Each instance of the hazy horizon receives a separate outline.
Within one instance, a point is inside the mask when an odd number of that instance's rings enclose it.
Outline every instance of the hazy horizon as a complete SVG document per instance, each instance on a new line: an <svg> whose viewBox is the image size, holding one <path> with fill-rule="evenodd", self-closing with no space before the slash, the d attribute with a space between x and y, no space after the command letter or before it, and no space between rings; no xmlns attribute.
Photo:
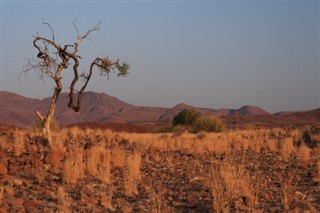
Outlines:
<svg viewBox="0 0 320 213"><path fill-rule="evenodd" d="M42 24L42 18L51 25L55 32L56 42L62 45L73 43L77 35L71 22L77 17L80 34L85 32L101 21L100 31L93 33L87 41L83 42L79 53L82 57L80 71L87 70L91 61L96 57L106 56L128 62L131 66L128 78L118 78L112 74L108 80L95 74L86 91L103 92L131 104L145 106L172 107L180 102L199 107L214 108L239 108L245 105L259 106L269 112L309 110L320 108L319 41L319 15L320 5L319 1L265 1L163 1L92 1L57 1L1 1L1 90L12 92L28 97L41 99L52 95L53 84L49 79L44 83L36 79L36 75L30 74L28 79L17 77L26 63L26 58L34 57L37 53L32 43L33 35L51 36L48 28ZM64 72L64 80L70 80L71 76ZM68 90L66 83L63 92Z"/></svg>
<svg viewBox="0 0 320 213"><path fill-rule="evenodd" d="M260 106L256 105L244 105L232 108L224 107L219 108L205 107L198 105L193 105L188 103L182 102L173 104L175 105L169 106L165 106L145 105L136 105L132 103L128 102L117 97L112 95L105 92L89 91L85 91L85 93L91 93L104 94L108 96L116 98L121 101L127 104L131 104L138 107L157 107L170 109L182 104L187 105L191 107L207 109L220 110L237 110L243 107L258 107L265 111L269 113L274 114L285 112L301 112L305 111L314 110L320 109L320 108L307 109L301 110L282 110L274 112L271 112L264 108ZM7 92L12 93L23 96L23 97L28 98L39 100L43 100L49 98L51 99L51 95L48 95L50 96L40 98L36 97L30 97L22 95L21 94L10 91L0 90L0 92ZM62 93L60 94L69 94L67 91Z"/></svg>

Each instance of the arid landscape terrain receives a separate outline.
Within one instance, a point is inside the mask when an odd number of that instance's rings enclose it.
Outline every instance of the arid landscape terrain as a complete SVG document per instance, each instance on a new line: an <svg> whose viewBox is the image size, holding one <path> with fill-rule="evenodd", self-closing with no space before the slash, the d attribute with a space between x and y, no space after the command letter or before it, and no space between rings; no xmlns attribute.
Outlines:
<svg viewBox="0 0 320 213"><path fill-rule="evenodd" d="M38 108L44 110L48 100L29 99L12 93L1 92L0 167L0 212L229 212L316 212L320 210L320 113L319 109L300 112L286 112L271 114L258 107L246 106L236 110L228 109L219 110L194 108L204 115L218 115L225 121L227 128L219 133L164 132L160 130L170 125L174 116L184 108L191 107L184 104L180 104L172 108L140 107L131 105L104 94L87 93L84 105L88 107L78 114L74 114L58 103L57 120L62 125L60 129L53 132L53 144L48 144L41 138L41 131L32 127L36 119L34 112Z"/></svg>
<svg viewBox="0 0 320 213"><path fill-rule="evenodd" d="M230 128L263 127L299 127L307 125L316 125L320 123L320 109L312 109L307 111L270 113L257 106L244 106L237 109L215 109L195 107L182 103L176 105L171 108L139 106L136 106L122 101L105 93L85 92L83 99L83 109L77 113L68 108L68 93L62 93L57 103L56 116L58 123L62 126L79 125L83 127L90 126L88 127L110 128L117 130L124 130L144 132L155 131L164 126L170 125L175 115L185 108L192 108L206 116L212 115L221 117L227 123ZM1 119L0 123L8 125L13 125L25 128L29 128L33 126L37 119L35 111L39 110L42 114L47 112L51 97L43 99L32 99L10 92L0 91L0 105Z"/></svg>

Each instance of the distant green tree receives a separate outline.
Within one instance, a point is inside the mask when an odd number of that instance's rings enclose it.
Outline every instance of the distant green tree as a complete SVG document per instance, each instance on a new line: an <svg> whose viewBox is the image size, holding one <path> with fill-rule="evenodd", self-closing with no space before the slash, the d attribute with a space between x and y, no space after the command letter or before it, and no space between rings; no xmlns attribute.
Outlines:
<svg viewBox="0 0 320 213"><path fill-rule="evenodd" d="M189 109L185 108L175 116L172 123L174 126L177 125L192 125L195 121L201 117L201 113L196 111L193 109Z"/></svg>

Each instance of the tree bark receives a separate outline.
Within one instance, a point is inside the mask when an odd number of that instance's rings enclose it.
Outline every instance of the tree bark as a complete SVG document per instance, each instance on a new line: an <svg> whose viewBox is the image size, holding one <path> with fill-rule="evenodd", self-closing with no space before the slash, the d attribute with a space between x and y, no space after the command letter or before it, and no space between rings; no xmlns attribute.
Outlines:
<svg viewBox="0 0 320 213"><path fill-rule="evenodd" d="M50 103L50 106L47 114L46 117L42 117L44 116L39 112L38 111L36 112L39 119L42 124L43 128L42 129L43 134L43 138L48 141L49 148L51 147L52 143L52 139L50 127L51 122L54 116L56 105L60 92L61 94L62 86L60 74L63 69L65 65L65 63L61 63L59 66L54 78L56 85L56 87Z"/></svg>

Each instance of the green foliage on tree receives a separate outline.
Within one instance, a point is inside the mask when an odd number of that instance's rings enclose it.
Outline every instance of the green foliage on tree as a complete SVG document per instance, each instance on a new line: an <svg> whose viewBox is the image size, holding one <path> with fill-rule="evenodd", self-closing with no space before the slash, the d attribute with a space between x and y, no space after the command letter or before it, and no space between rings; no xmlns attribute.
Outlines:
<svg viewBox="0 0 320 213"><path fill-rule="evenodd" d="M201 117L201 113L197 112L193 109L189 109L185 108L175 116L173 120L173 124L174 126L179 125L192 125L197 119Z"/></svg>

